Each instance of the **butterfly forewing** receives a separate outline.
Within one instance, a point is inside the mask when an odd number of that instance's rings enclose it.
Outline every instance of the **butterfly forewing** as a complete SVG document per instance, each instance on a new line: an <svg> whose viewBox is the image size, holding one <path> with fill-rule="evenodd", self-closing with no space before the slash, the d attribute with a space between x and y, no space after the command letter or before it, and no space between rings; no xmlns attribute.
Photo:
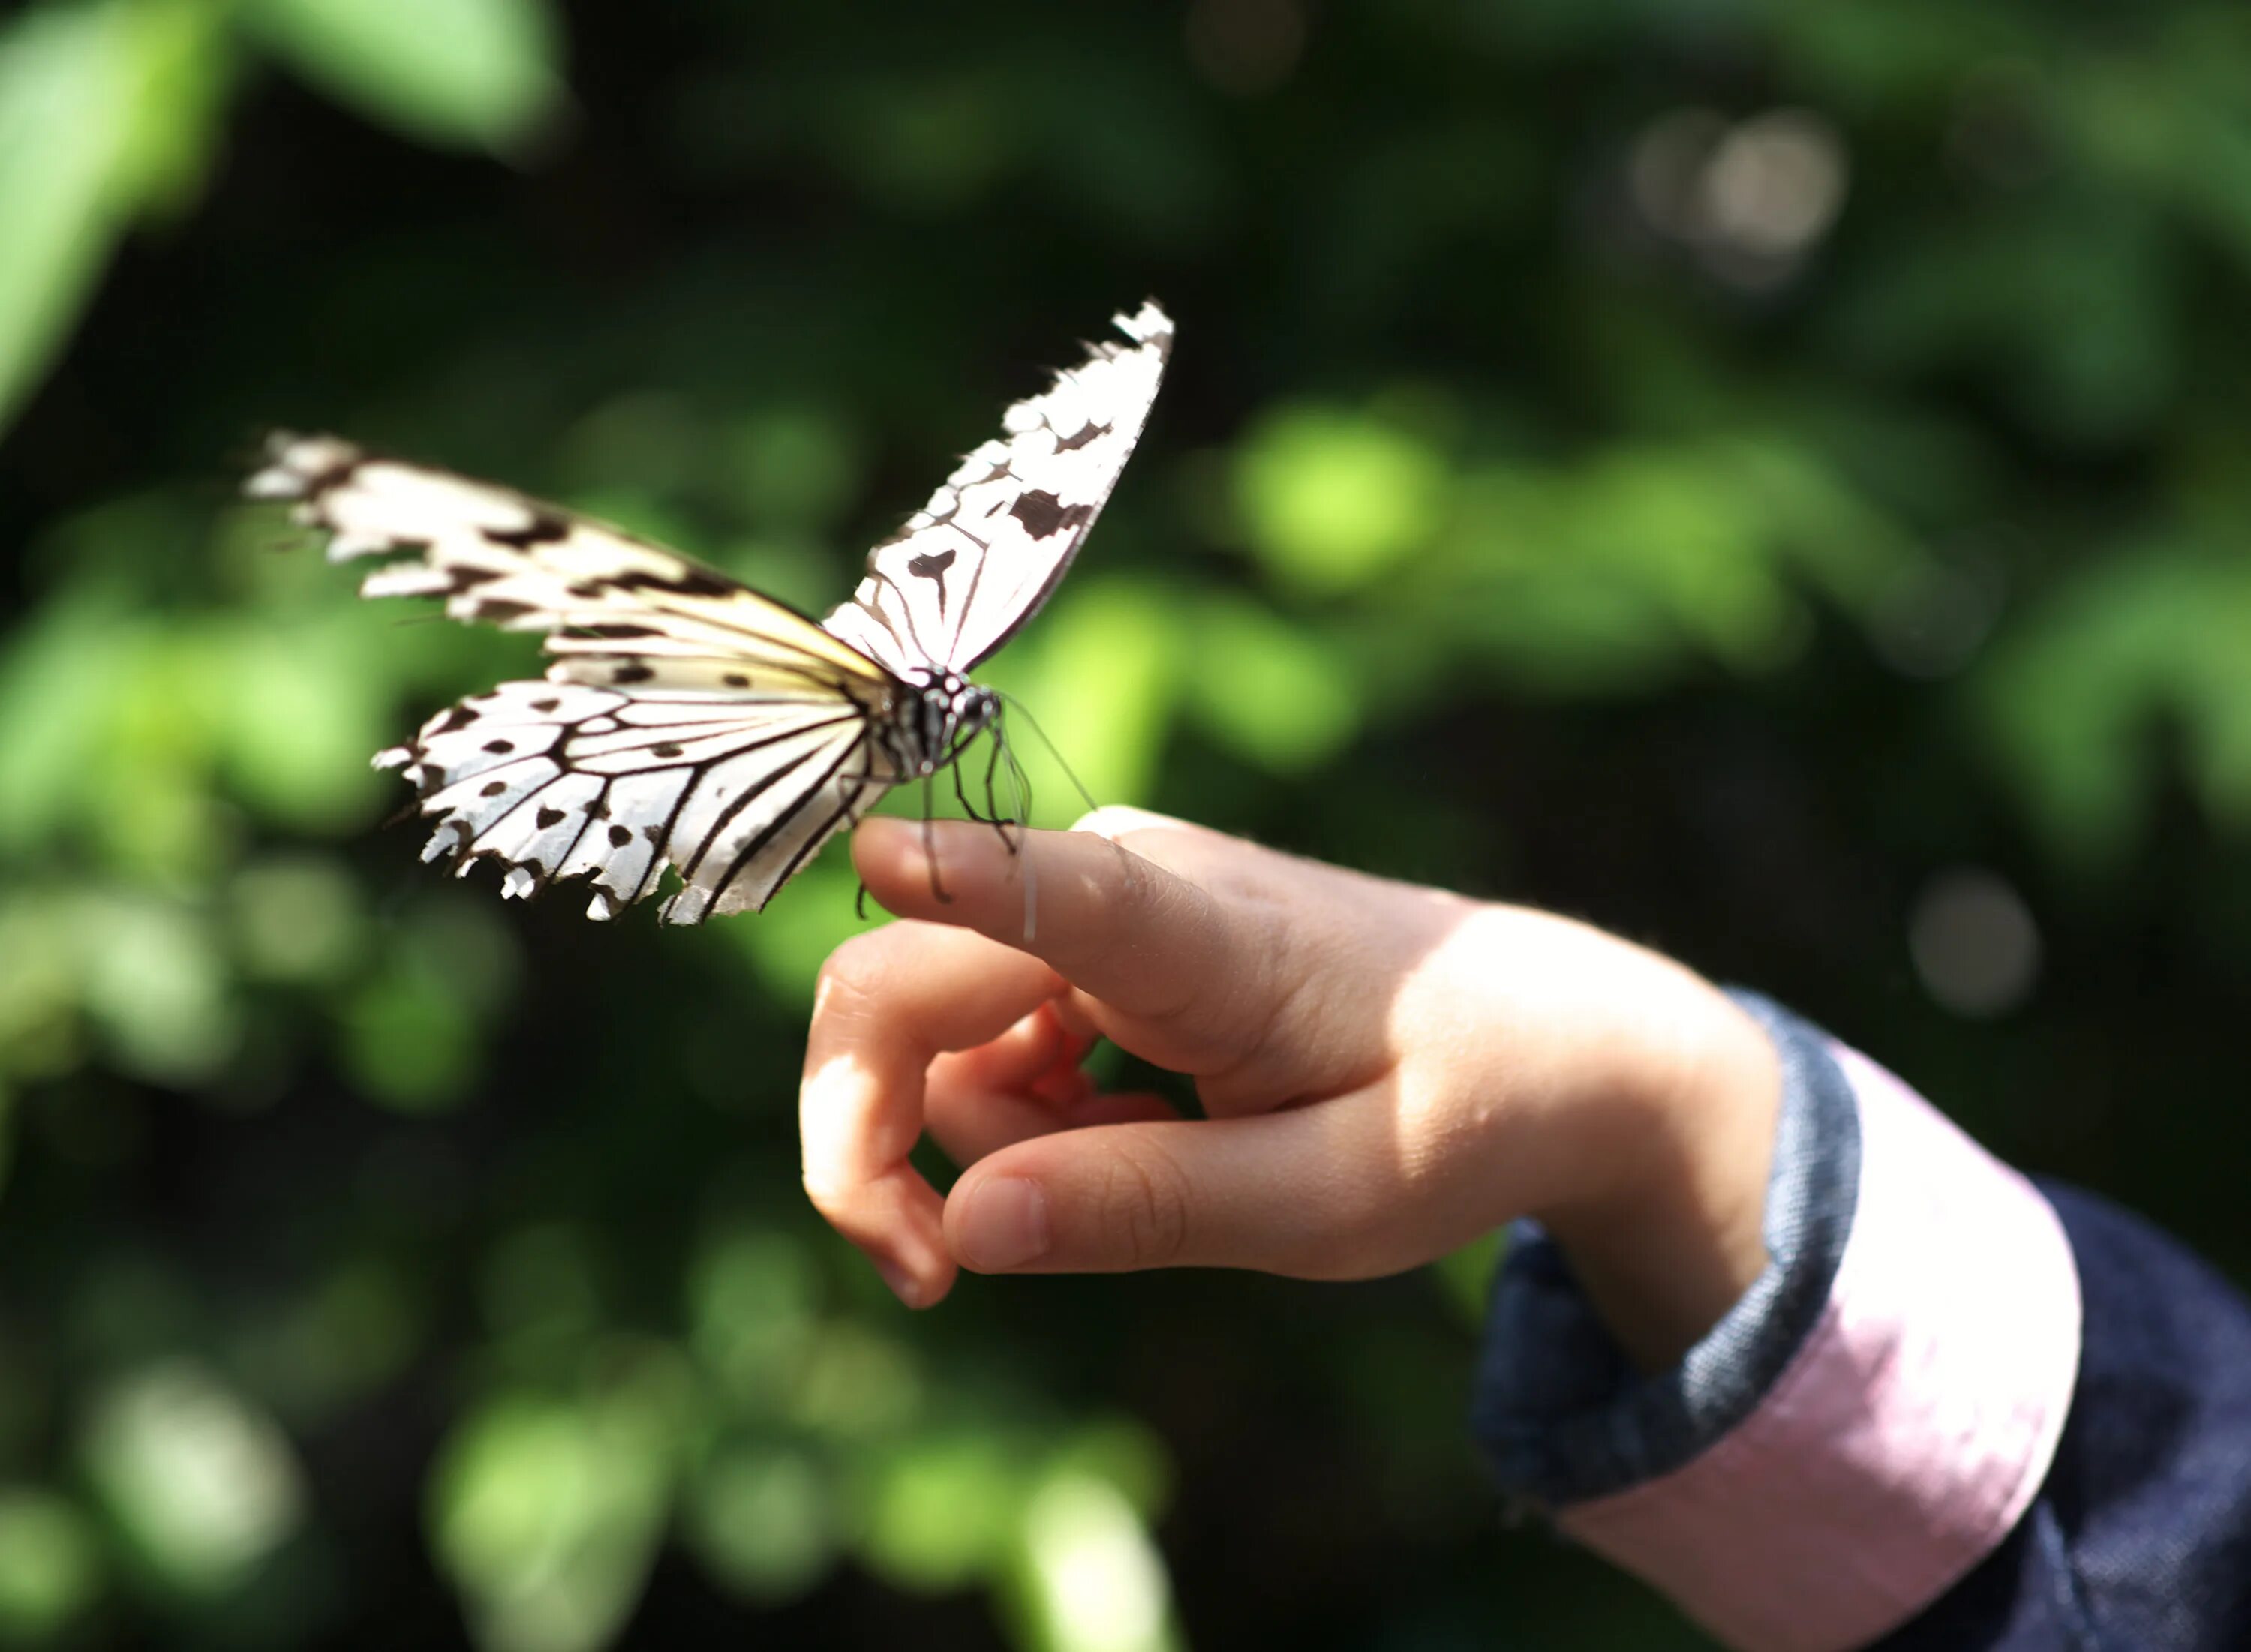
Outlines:
<svg viewBox="0 0 2251 1652"><path fill-rule="evenodd" d="M874 550L855 597L827 617L827 627L904 678L926 668L966 673L999 647L1040 608L1063 574L1113 488L1146 422L1172 347L1173 324L1153 302L1114 320L1132 342L1093 345L1084 363L1057 374L1049 390L1013 405L1004 417L1004 434L973 451L893 539Z"/></svg>

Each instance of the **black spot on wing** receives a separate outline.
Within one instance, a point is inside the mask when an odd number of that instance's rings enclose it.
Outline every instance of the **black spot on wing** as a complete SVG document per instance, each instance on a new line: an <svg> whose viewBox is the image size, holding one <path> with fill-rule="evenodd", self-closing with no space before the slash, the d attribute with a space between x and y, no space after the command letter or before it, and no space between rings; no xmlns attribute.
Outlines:
<svg viewBox="0 0 2251 1652"><path fill-rule="evenodd" d="M551 806L539 809L535 818L538 828L543 831L549 829L560 823L565 817L564 811Z"/></svg>
<svg viewBox="0 0 2251 1652"><path fill-rule="evenodd" d="M712 571L682 563L675 572L661 574L636 569L612 577L608 582L612 588L627 591L655 590L696 597L724 597L742 588L737 583Z"/></svg>
<svg viewBox="0 0 2251 1652"><path fill-rule="evenodd" d="M620 685L631 685L648 681L655 675L653 669L640 663L626 663L614 667L610 674L612 682Z"/></svg>
<svg viewBox="0 0 2251 1652"><path fill-rule="evenodd" d="M1085 504L1063 505L1058 497L1049 491L1034 489L1022 494L1011 508L1009 515L1022 523L1027 532L1035 539L1044 540L1062 531L1073 530L1084 526L1094 515L1094 507Z"/></svg>
<svg viewBox="0 0 2251 1652"><path fill-rule="evenodd" d="M907 564L909 574L930 580L936 589L939 618L943 619L945 616L947 594L945 581L945 574L956 560L957 552L951 548L940 552L918 555L911 559Z"/></svg>
<svg viewBox="0 0 2251 1652"><path fill-rule="evenodd" d="M1076 433L1068 437L1059 438L1056 443L1056 452L1071 452L1082 449L1100 438L1111 433L1113 426L1107 423L1098 425L1089 421Z"/></svg>
<svg viewBox="0 0 2251 1652"><path fill-rule="evenodd" d="M349 483L371 459L363 450L350 447L342 458L316 472L302 475L300 480L301 497L317 503L326 495ZM283 452L289 445L288 439L277 435L268 443L275 459L283 462Z"/></svg>
<svg viewBox="0 0 2251 1652"><path fill-rule="evenodd" d="M534 611L532 605L507 599L486 598L478 601L470 616L476 619L495 624L505 624Z"/></svg>
<svg viewBox="0 0 2251 1652"><path fill-rule="evenodd" d="M585 634L599 639L622 640L645 639L661 634L656 629L648 626L632 623L617 622L591 625L581 627Z"/></svg>
<svg viewBox="0 0 2251 1652"><path fill-rule="evenodd" d="M612 846L623 848L632 842L634 835L631 827L620 824L614 824L608 827L607 835Z"/></svg>
<svg viewBox="0 0 2251 1652"><path fill-rule="evenodd" d="M522 528L505 529L488 527L481 529L483 536L492 543L519 550L527 550L537 544L558 543L568 537L571 530L571 520L560 513L544 506L527 505L528 521Z"/></svg>

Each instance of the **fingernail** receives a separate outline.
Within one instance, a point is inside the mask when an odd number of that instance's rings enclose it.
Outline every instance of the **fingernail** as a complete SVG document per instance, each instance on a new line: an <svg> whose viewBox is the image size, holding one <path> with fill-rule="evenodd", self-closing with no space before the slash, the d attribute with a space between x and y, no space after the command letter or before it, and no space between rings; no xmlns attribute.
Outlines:
<svg viewBox="0 0 2251 1652"><path fill-rule="evenodd" d="M875 1264L881 1277L904 1305L911 1309L921 1306L924 1297L924 1291L918 1281L901 1263L880 1259Z"/></svg>
<svg viewBox="0 0 2251 1652"><path fill-rule="evenodd" d="M1038 1184L1023 1179L1008 1178L990 1182L973 1192L959 1223L959 1237L964 1261L979 1271L992 1272L1021 1267L1043 1255L1050 1247L1050 1236L1046 1195Z"/></svg>
<svg viewBox="0 0 2251 1652"><path fill-rule="evenodd" d="M888 840L895 843L904 840L914 829L909 822L886 817L873 817L861 823L855 834L872 846L883 846Z"/></svg>

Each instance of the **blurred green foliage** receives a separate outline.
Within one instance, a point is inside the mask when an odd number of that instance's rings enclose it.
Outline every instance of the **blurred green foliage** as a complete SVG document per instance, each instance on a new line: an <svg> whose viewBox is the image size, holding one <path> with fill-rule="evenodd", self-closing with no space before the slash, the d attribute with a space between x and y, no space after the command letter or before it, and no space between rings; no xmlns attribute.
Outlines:
<svg viewBox="0 0 2251 1652"><path fill-rule="evenodd" d="M809 607L842 596L859 556L1075 337L1153 291L1182 336L1151 437L1054 609L994 663L1090 787L1375 869L1579 909L1790 1000L1905 1071L2010 1155L2137 1200L2241 1271L2240 1054L2229 1038L2251 968L2251 498L2241 308L2251 259L2251 20L2214 0L2164 0L2129 15L2001 5L1192 0L1183 6L547 6L539 0L37 0L0 27L0 515L12 611L0 652L0 1644L443 1645L549 1652L733 1637L1088 1652L1241 1645L1680 1647L1695 1637L1632 1587L1493 1518L1459 1423L1488 1247L1421 1278L1345 1290L1237 1278L980 1283L911 1321L809 1216L796 1185L790 1102L809 981L854 920L849 868L831 853L765 915L682 935L510 905L422 867L367 757L448 697L529 665L529 646L354 602L348 579L227 492L261 425L328 427L541 491L666 539ZM1029 742L1042 824L1076 813L1070 782Z"/></svg>

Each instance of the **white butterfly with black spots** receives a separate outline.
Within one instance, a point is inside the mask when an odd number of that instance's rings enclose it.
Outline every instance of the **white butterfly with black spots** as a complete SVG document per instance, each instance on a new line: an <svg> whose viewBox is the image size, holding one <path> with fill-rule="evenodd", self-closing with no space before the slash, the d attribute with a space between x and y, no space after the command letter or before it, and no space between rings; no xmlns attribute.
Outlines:
<svg viewBox="0 0 2251 1652"><path fill-rule="evenodd" d="M1005 415L1004 434L973 451L896 536L874 550L855 597L820 621L671 551L502 487L383 457L335 437L278 433L246 491L253 498L294 501L297 521L329 532L330 560L390 556L362 584L364 596L440 596L450 617L541 633L554 660L544 681L511 681L461 701L375 761L417 786L421 813L440 822L423 858L503 863L503 893L523 897L558 881L585 880L597 920L656 892L668 864L682 881L661 910L672 924L759 908L839 829L855 821L893 785L934 775L999 718L999 700L966 674L1017 632L1049 598L1103 508L1146 420L1170 350L1173 324L1153 301L1115 321L1129 342L1105 342Z"/></svg>

